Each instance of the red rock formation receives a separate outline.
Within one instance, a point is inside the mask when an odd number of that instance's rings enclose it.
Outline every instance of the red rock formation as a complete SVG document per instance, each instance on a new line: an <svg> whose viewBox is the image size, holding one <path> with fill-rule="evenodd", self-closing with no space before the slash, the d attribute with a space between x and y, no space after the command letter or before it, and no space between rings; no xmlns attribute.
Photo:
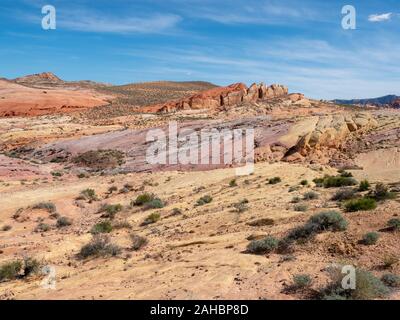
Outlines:
<svg viewBox="0 0 400 320"><path fill-rule="evenodd" d="M288 90L286 87L279 85L272 85L268 87L263 84L253 84L248 88L244 83L238 83L225 87L220 87L211 89L182 100L143 107L139 109L141 112L150 113L158 113L162 112L167 113L181 110L210 109L227 109L235 106L243 102L251 102L283 96L288 94Z"/></svg>

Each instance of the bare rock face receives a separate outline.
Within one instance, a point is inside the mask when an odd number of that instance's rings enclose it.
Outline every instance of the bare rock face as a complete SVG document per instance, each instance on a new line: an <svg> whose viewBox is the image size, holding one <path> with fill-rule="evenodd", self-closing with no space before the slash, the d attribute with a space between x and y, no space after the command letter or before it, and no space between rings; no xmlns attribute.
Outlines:
<svg viewBox="0 0 400 320"><path fill-rule="evenodd" d="M212 109L212 110L223 109L225 110L238 105L243 102L255 102L262 100L270 99L287 95L288 91L287 87L274 84L268 87L264 84L253 84L248 88L244 83L239 83L224 87L220 87L205 91L188 98L178 101L174 101L162 104L147 106L140 109L141 112L152 113L164 113L173 112L181 110Z"/></svg>
<svg viewBox="0 0 400 320"><path fill-rule="evenodd" d="M51 83L62 83L63 81L58 77L54 74L50 72L42 72L44 73L30 75L18 78L17 78L13 81L20 84L32 84Z"/></svg>
<svg viewBox="0 0 400 320"><path fill-rule="evenodd" d="M398 99L394 101L391 105L391 107L396 108L400 108L400 99Z"/></svg>
<svg viewBox="0 0 400 320"><path fill-rule="evenodd" d="M346 140L350 133L355 132L362 132L374 127L378 124L377 123L370 113L362 112L363 113L347 114L337 114L320 117L314 126L309 128L308 132L301 137L295 147L291 149L286 158L287 161L298 160L300 155L304 157L309 156L311 152L319 157L325 154L320 150L327 149L339 149Z"/></svg>

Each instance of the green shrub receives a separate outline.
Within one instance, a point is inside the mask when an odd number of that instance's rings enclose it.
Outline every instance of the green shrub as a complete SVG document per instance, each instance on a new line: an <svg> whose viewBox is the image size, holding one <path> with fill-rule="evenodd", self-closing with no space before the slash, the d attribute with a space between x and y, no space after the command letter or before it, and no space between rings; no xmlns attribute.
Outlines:
<svg viewBox="0 0 400 320"><path fill-rule="evenodd" d="M340 174L341 177L348 177L346 178L350 177L353 177L353 174L349 172L343 171L341 171Z"/></svg>
<svg viewBox="0 0 400 320"><path fill-rule="evenodd" d="M361 192L366 191L370 189L370 182L369 184L368 180L362 180L360 183L358 190Z"/></svg>
<svg viewBox="0 0 400 320"><path fill-rule="evenodd" d="M306 212L308 210L308 206L305 204L298 204L294 206L294 211L299 212Z"/></svg>
<svg viewBox="0 0 400 320"><path fill-rule="evenodd" d="M77 199L86 200L90 202L99 200L94 189L89 189L89 188L82 191L81 192L79 197Z"/></svg>
<svg viewBox="0 0 400 320"><path fill-rule="evenodd" d="M247 223L247 225L254 227L269 226L274 225L274 220L270 218L261 218Z"/></svg>
<svg viewBox="0 0 400 320"><path fill-rule="evenodd" d="M268 184L271 184L272 185L280 183L282 181L280 177L273 177L275 178L271 178L268 180Z"/></svg>
<svg viewBox="0 0 400 320"><path fill-rule="evenodd" d="M328 176L324 178L323 182L323 186L326 188L334 188L348 186L353 186L358 184L358 183L355 179L351 177L333 176Z"/></svg>
<svg viewBox="0 0 400 320"><path fill-rule="evenodd" d="M249 209L248 205L247 205L249 201L246 199L241 200L240 202L233 204L233 206L238 213L242 213L248 210Z"/></svg>
<svg viewBox="0 0 400 320"><path fill-rule="evenodd" d="M375 232L369 232L363 236L362 242L366 245L372 245L376 244L379 238L379 234Z"/></svg>
<svg viewBox="0 0 400 320"><path fill-rule="evenodd" d="M292 198L291 203L299 203L301 200L301 198L297 196L296 196Z"/></svg>
<svg viewBox="0 0 400 320"><path fill-rule="evenodd" d="M156 198L155 197L154 194L146 193L144 193L140 195L133 201L131 203L132 206L141 206L151 201Z"/></svg>
<svg viewBox="0 0 400 320"><path fill-rule="evenodd" d="M115 186L111 186L110 188L109 186L108 193L111 194L114 192L118 191L118 188Z"/></svg>
<svg viewBox="0 0 400 320"><path fill-rule="evenodd" d="M119 254L121 250L118 246L111 243L109 237L102 235L95 235L91 241L87 244L83 246L78 254L78 258L84 259L90 257L98 257L115 256Z"/></svg>
<svg viewBox="0 0 400 320"><path fill-rule="evenodd" d="M42 202L33 206L32 208L35 209L45 210L49 212L49 213L53 213L56 212L56 207L54 203L50 202Z"/></svg>
<svg viewBox="0 0 400 320"><path fill-rule="evenodd" d="M106 204L101 207L100 212L104 212L105 213L101 216L104 218L107 218L114 219L116 214L121 211L122 211L123 207L121 204L117 204L113 205Z"/></svg>
<svg viewBox="0 0 400 320"><path fill-rule="evenodd" d="M144 237L137 235L131 235L132 246L130 247L134 250L137 251L141 249L143 247L148 243L148 240Z"/></svg>
<svg viewBox="0 0 400 320"><path fill-rule="evenodd" d="M90 232L93 234L108 233L112 232L113 228L113 227L110 221L103 221L98 223L93 226Z"/></svg>
<svg viewBox="0 0 400 320"><path fill-rule="evenodd" d="M1 265L0 268L0 282L6 281L13 280L17 278L21 272L23 266L21 261L13 261Z"/></svg>
<svg viewBox="0 0 400 320"><path fill-rule="evenodd" d="M309 185L308 180L302 180L300 183L300 185L306 186Z"/></svg>
<svg viewBox="0 0 400 320"><path fill-rule="evenodd" d="M400 230L400 219L396 218L392 218L394 219L390 219L387 224L390 229L394 231L396 231Z"/></svg>
<svg viewBox="0 0 400 320"><path fill-rule="evenodd" d="M334 232L346 230L348 225L347 221L343 218L341 214L335 211L327 211L315 215L311 217L307 223L303 226L298 227L294 229L288 234L287 239L291 240L306 239L314 237L318 233L326 231L334 231Z"/></svg>
<svg viewBox="0 0 400 320"><path fill-rule="evenodd" d="M182 210L178 208L173 208L171 214L173 216L180 215L182 214Z"/></svg>
<svg viewBox="0 0 400 320"><path fill-rule="evenodd" d="M257 254L262 254L269 253L273 251L278 248L279 241L275 238L269 236L261 240L255 240L251 241L247 247L247 251L250 253Z"/></svg>
<svg viewBox="0 0 400 320"><path fill-rule="evenodd" d="M326 300L371 300L379 298L384 298L389 292L387 288L382 281L369 272L361 269L356 269L356 285L355 289L343 289L342 282L344 276L340 267L330 269L331 283L320 292L320 298Z"/></svg>
<svg viewBox="0 0 400 320"><path fill-rule="evenodd" d="M388 187L384 184L382 183L378 183L375 187L375 189L373 195L374 199L375 199L378 201L382 201L395 198L395 194L389 191Z"/></svg>
<svg viewBox="0 0 400 320"><path fill-rule="evenodd" d="M377 205L376 200L371 198L364 197L364 198L355 199L347 201L344 206L347 212L365 211L372 210L376 209Z"/></svg>
<svg viewBox="0 0 400 320"><path fill-rule="evenodd" d="M49 225L45 223L40 223L35 227L34 231L37 232L46 232L50 230L51 229Z"/></svg>
<svg viewBox="0 0 400 320"><path fill-rule="evenodd" d="M232 187L236 187L237 186L237 182L236 179L233 179L229 182L229 186Z"/></svg>
<svg viewBox="0 0 400 320"><path fill-rule="evenodd" d="M293 276L293 288L297 290L304 289L310 287L312 283L312 280L310 276L306 274L299 274Z"/></svg>
<svg viewBox="0 0 400 320"><path fill-rule="evenodd" d="M205 196L204 196L199 199L198 199L196 204L197 206L201 206L212 202L213 198L211 196L207 195Z"/></svg>
<svg viewBox="0 0 400 320"><path fill-rule="evenodd" d="M119 221L112 224L112 228L113 230L116 229L132 229L132 228L131 224L127 221L126 220L124 221Z"/></svg>
<svg viewBox="0 0 400 320"><path fill-rule="evenodd" d="M314 200L319 198L319 194L315 192L311 191L309 192L308 192L303 195L303 199L306 200Z"/></svg>
<svg viewBox="0 0 400 320"><path fill-rule="evenodd" d="M154 213L150 214L142 223L141 226L145 226L147 225L156 223L161 217L159 213Z"/></svg>
<svg viewBox="0 0 400 320"><path fill-rule="evenodd" d="M386 285L389 287L397 288L400 287L400 276L393 274L386 274L382 276L381 281Z"/></svg>
<svg viewBox="0 0 400 320"><path fill-rule="evenodd" d="M67 217L59 217L57 220L56 224L57 228L61 228L66 227L72 225L72 220Z"/></svg>
<svg viewBox="0 0 400 320"><path fill-rule="evenodd" d="M146 210L153 209L159 209L164 207L165 206L164 202L160 199L158 198L154 198L154 199L146 203L145 204L144 206Z"/></svg>
<svg viewBox="0 0 400 320"><path fill-rule="evenodd" d="M33 258L29 257L25 257L24 260L23 267L23 271L24 277L27 277L33 274L37 274L40 272L41 264L40 262Z"/></svg>
<svg viewBox="0 0 400 320"><path fill-rule="evenodd" d="M332 198L333 201L344 201L353 199L356 195L356 191L354 189L350 188L342 188L336 192Z"/></svg>
<svg viewBox="0 0 400 320"><path fill-rule="evenodd" d="M392 268L393 266L399 262L399 258L395 256L391 255L388 255L384 257L383 262L383 267L386 269Z"/></svg>

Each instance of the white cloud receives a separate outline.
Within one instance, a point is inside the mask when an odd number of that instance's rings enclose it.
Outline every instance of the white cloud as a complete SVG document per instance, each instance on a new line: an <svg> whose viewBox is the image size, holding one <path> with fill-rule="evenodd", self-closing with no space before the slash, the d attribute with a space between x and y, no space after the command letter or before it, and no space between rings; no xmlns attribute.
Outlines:
<svg viewBox="0 0 400 320"><path fill-rule="evenodd" d="M374 14L369 16L368 19L371 22L381 22L391 20L393 13L386 13L382 14Z"/></svg>

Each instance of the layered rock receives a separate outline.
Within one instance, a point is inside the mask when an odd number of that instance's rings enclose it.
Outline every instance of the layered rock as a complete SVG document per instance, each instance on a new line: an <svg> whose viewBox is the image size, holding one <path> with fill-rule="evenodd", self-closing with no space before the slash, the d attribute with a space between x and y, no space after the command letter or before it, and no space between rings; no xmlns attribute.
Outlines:
<svg viewBox="0 0 400 320"><path fill-rule="evenodd" d="M315 124L308 129L306 133L302 135L294 147L290 149L286 156L286 160L291 161L297 161L313 154L324 154L318 151L325 149L337 149L341 148L343 144L352 132L363 132L376 126L377 122L370 113L362 112L363 113L347 114L341 114L329 115L317 118Z"/></svg>
<svg viewBox="0 0 400 320"><path fill-rule="evenodd" d="M212 109L228 109L238 105L243 102L254 102L284 96L288 94L288 89L284 86L274 84L268 87L264 84L253 84L248 88L244 83L237 83L226 87L220 87L205 91L188 98L177 101L174 101L162 104L147 106L140 109L141 112L152 113L164 113L173 112L181 110Z"/></svg>

